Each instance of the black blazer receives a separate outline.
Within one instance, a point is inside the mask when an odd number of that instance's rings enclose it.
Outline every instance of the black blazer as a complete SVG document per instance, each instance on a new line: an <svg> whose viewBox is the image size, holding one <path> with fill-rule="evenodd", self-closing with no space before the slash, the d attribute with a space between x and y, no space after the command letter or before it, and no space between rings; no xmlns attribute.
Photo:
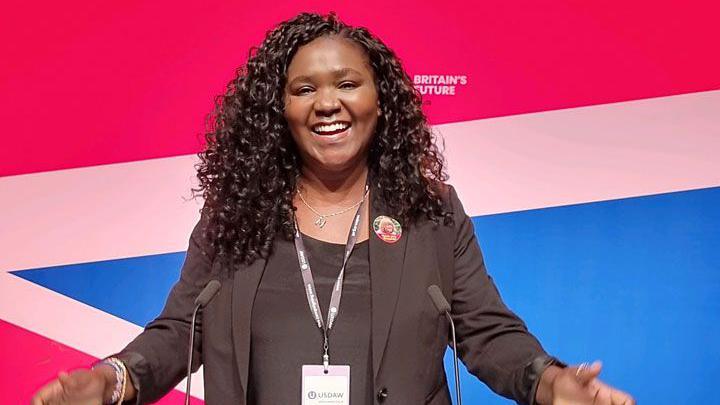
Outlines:
<svg viewBox="0 0 720 405"><path fill-rule="evenodd" d="M370 232L369 256L372 296L372 356L376 402L386 404L420 404L447 405L451 403L443 365L443 356L449 340L449 322L438 314L426 292L428 285L437 284L451 304L458 338L458 352L467 369L498 393L522 403L533 403L538 377L547 363L547 356L538 342L527 330L523 322L504 305L491 278L487 274L470 218L465 213L454 189L448 185L443 195L446 208L453 213L454 224L438 225L425 219L404 227L401 239L393 244L387 244ZM222 286L218 294L203 311L195 340L194 365L204 364L205 401L209 405L245 405L249 370L251 316L255 294L265 267L266 260L257 260L248 266L229 271L216 262L201 236L202 219L193 231L179 281L173 287L161 314L117 356L125 362L139 392L137 403L154 402L174 387L185 375L189 327L194 299L210 279L219 279ZM370 221L385 213L381 202L372 199Z"/></svg>

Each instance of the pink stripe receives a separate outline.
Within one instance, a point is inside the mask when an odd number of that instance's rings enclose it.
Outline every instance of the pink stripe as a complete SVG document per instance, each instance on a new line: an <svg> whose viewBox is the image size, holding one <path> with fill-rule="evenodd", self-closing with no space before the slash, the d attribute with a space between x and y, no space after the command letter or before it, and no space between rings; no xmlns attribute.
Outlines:
<svg viewBox="0 0 720 405"><path fill-rule="evenodd" d="M0 67L0 120L4 137L0 153L0 176L187 154L201 149L197 134L202 132L204 115L210 111L213 97L222 91L234 68L243 62L248 48L259 43L265 31L275 23L302 10L317 11L335 10L350 22L367 25L397 50L411 74L467 76L467 85L457 87L456 96L430 96L427 110L433 123L444 123L720 88L720 54L715 50L720 27L716 22L720 3L708 0L580 2L568 1L526 2L516 7L503 2L422 2L402 3L373 0L366 2L317 2L311 6L297 2L261 3L249 8L245 2L229 2L209 7L200 3L178 7L172 1L98 3L89 9L85 3L12 3L3 10L0 36L13 39L0 42L0 53L7 62Z"/></svg>
<svg viewBox="0 0 720 405"><path fill-rule="evenodd" d="M29 404L34 393L50 380L54 379L59 371L87 367L97 359L60 343L53 341L4 321L0 320L0 356L3 360L3 367L0 367L0 390L4 404ZM174 390L157 403L160 404L178 404L183 398L184 394ZM204 404L202 400L192 398L191 403L195 405Z"/></svg>
<svg viewBox="0 0 720 405"><path fill-rule="evenodd" d="M450 174L450 182L456 186L470 215L480 215L622 198L716 186L720 185L720 116L720 91L692 94L476 121L438 126L437 130L445 137Z"/></svg>

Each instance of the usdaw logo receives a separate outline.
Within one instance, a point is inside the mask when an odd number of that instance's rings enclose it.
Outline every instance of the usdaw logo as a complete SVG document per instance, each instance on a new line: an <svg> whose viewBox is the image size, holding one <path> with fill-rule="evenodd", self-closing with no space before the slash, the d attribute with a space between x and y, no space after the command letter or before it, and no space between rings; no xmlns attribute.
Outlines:
<svg viewBox="0 0 720 405"><path fill-rule="evenodd" d="M413 83L415 87L423 96L428 95L453 96L457 94L458 89L468 83L467 75L427 74L417 74L413 76Z"/></svg>

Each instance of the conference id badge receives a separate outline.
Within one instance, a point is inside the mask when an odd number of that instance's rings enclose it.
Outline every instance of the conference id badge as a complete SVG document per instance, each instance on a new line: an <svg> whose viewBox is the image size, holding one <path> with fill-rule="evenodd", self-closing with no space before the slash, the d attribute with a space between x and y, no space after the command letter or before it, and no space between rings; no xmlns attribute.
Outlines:
<svg viewBox="0 0 720 405"><path fill-rule="evenodd" d="M327 374L323 365L302 365L302 380L301 405L349 405L350 375L350 365L329 365Z"/></svg>

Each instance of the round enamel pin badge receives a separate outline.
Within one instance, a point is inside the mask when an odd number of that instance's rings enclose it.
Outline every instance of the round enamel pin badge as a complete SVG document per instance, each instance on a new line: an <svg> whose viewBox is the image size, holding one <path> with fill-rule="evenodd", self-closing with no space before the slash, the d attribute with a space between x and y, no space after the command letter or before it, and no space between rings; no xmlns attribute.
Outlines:
<svg viewBox="0 0 720 405"><path fill-rule="evenodd" d="M373 230L380 239L387 243L391 244L397 242L401 238L402 232L402 227L398 221L388 216L378 216L373 222Z"/></svg>

